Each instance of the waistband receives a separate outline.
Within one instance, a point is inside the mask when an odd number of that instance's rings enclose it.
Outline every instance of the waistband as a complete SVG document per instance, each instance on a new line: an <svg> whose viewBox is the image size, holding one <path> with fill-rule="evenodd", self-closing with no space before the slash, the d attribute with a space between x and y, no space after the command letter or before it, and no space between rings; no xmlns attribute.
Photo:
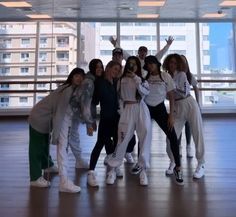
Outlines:
<svg viewBox="0 0 236 217"><path fill-rule="evenodd" d="M124 101L124 105L129 104L136 104L140 102L141 101Z"/></svg>
<svg viewBox="0 0 236 217"><path fill-rule="evenodd" d="M177 99L175 99L175 101L179 101L187 98L191 96L189 93L186 97L182 97Z"/></svg>

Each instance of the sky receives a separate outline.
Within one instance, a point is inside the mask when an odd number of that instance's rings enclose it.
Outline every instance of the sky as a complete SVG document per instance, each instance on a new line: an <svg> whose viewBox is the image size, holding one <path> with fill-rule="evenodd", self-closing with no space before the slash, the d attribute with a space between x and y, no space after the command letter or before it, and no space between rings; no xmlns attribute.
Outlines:
<svg viewBox="0 0 236 217"><path fill-rule="evenodd" d="M213 68L229 68L230 60L228 59L232 57L232 55L229 55L230 50L229 43L229 39L232 33L232 23L209 23L210 30L209 34L210 48L210 67Z"/></svg>

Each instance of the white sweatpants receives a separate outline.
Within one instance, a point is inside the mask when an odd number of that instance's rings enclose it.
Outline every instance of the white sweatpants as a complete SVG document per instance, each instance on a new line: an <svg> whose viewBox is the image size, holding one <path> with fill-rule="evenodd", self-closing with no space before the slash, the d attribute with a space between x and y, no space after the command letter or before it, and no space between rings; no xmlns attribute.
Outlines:
<svg viewBox="0 0 236 217"><path fill-rule="evenodd" d="M180 100L175 102L175 123L174 125L177 136L177 138L179 138L186 121L189 123L195 145L196 154L196 158L199 164L201 164L205 163L204 155L205 153L205 148L203 134L203 130L202 119L199 107L195 99L191 96L190 96L185 99ZM171 151L170 146L168 139L167 140L167 153L171 161L174 162L174 160L173 155Z"/></svg>
<svg viewBox="0 0 236 217"><path fill-rule="evenodd" d="M68 141L69 131L71 124L71 116L67 111L63 120L59 137L57 148L57 157L59 172L60 177L63 179L67 178L68 176Z"/></svg>
<svg viewBox="0 0 236 217"><path fill-rule="evenodd" d="M116 167L121 165L123 161L124 156L126 152L126 149L130 140L134 134L134 131L136 131L139 143L140 152L139 153L138 163L141 167L146 168L150 168L150 152L152 135L150 114L147 106L142 100L140 103L132 104L126 104L121 114L118 127L118 143L115 151L111 158L108 160L108 164L113 167Z"/></svg>

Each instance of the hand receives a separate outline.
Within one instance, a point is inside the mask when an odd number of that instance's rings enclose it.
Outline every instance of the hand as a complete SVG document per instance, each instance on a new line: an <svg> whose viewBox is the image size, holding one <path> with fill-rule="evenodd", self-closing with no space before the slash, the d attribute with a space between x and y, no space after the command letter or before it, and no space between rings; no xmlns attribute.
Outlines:
<svg viewBox="0 0 236 217"><path fill-rule="evenodd" d="M87 135L89 136L93 136L93 127L87 127Z"/></svg>
<svg viewBox="0 0 236 217"><path fill-rule="evenodd" d="M167 45L171 45L174 40L175 39L171 36L169 36L167 40L166 38L165 40L167 44Z"/></svg>
<svg viewBox="0 0 236 217"><path fill-rule="evenodd" d="M93 131L96 132L97 130L97 125L95 121L92 125Z"/></svg>
<svg viewBox="0 0 236 217"><path fill-rule="evenodd" d="M135 77L135 73L133 72L128 70L127 76L132 78Z"/></svg>
<svg viewBox="0 0 236 217"><path fill-rule="evenodd" d="M115 47L117 42L117 39L114 39L113 35L112 37L111 35L109 39L113 46Z"/></svg>

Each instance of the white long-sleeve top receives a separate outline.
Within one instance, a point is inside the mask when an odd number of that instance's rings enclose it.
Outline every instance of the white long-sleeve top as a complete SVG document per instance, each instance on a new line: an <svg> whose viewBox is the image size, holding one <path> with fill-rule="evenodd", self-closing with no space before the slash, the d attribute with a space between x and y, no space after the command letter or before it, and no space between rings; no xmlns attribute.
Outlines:
<svg viewBox="0 0 236 217"><path fill-rule="evenodd" d="M182 71L181 72L177 72L177 70L174 74L173 79L175 83L176 87L175 91L174 92L174 96L176 100L183 98L186 98L189 94L190 96L190 89L191 91L190 85L187 79L186 73Z"/></svg>
<svg viewBox="0 0 236 217"><path fill-rule="evenodd" d="M142 98L147 95L149 94L149 85L147 81L143 82L142 82L140 77L136 76L132 77L125 77L121 78L120 85L120 96L123 102L124 101L137 101L136 96L137 89Z"/></svg>

